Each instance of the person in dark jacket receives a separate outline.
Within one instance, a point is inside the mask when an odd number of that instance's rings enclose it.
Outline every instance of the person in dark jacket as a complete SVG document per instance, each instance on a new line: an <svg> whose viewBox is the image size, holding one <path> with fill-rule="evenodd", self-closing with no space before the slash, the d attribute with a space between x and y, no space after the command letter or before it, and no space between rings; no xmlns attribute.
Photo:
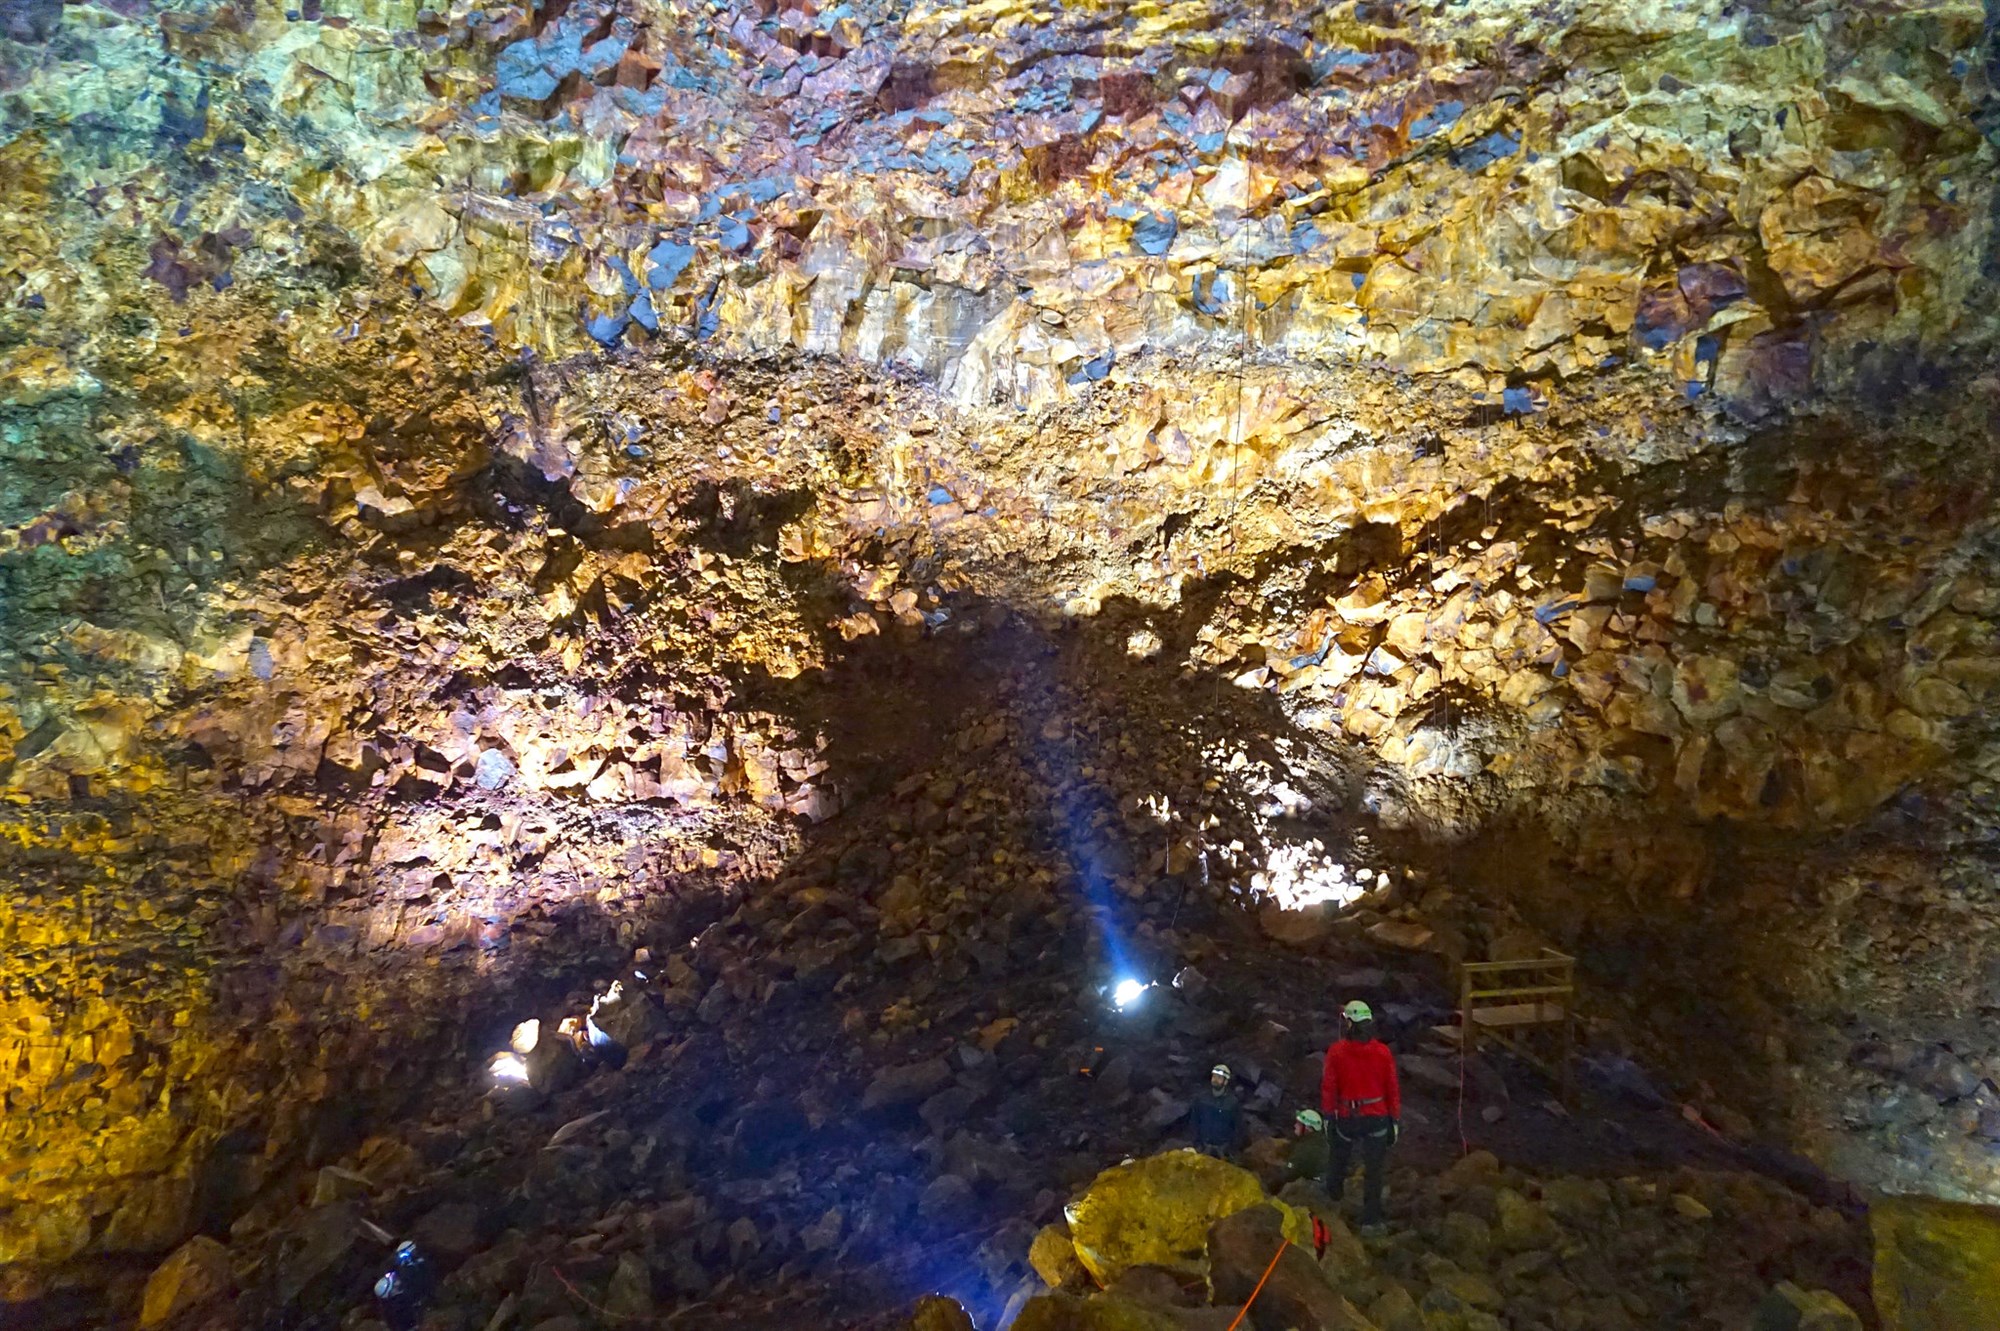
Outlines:
<svg viewBox="0 0 2000 1331"><path fill-rule="evenodd" d="M1328 1131L1328 1164L1325 1187L1330 1197L1339 1202L1354 1155L1359 1154L1363 1172L1363 1199L1361 1223L1364 1230L1383 1226L1383 1176L1387 1153L1399 1135L1400 1089L1394 1056L1385 1044L1375 1038L1372 1010L1359 1000L1344 1005L1342 1038L1328 1048L1323 1066L1321 1104Z"/></svg>
<svg viewBox="0 0 2000 1331"><path fill-rule="evenodd" d="M1241 1107L1231 1087L1232 1075L1227 1065L1218 1064L1211 1071L1209 1091L1197 1098L1190 1110L1190 1121L1196 1150L1217 1158L1227 1158L1240 1148L1244 1131Z"/></svg>
<svg viewBox="0 0 2000 1331"><path fill-rule="evenodd" d="M374 1289L382 1319L392 1331L417 1331L424 1318L426 1307L436 1288L436 1273L428 1258L413 1242L405 1241L396 1247L390 1269L379 1278Z"/></svg>
<svg viewBox="0 0 2000 1331"><path fill-rule="evenodd" d="M1295 1117L1295 1137L1288 1155L1282 1181L1306 1180L1322 1181L1328 1169L1328 1141L1322 1114L1310 1108L1299 1110Z"/></svg>

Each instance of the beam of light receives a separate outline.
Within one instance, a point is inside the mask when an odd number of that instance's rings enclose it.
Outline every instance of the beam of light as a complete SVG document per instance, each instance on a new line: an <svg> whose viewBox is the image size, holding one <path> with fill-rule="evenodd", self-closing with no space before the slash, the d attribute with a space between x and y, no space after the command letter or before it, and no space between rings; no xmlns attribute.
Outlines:
<svg viewBox="0 0 2000 1331"><path fill-rule="evenodd" d="M1112 993L1113 1004L1121 1011L1128 1009L1140 1001L1151 986L1135 978L1127 977L1118 981Z"/></svg>

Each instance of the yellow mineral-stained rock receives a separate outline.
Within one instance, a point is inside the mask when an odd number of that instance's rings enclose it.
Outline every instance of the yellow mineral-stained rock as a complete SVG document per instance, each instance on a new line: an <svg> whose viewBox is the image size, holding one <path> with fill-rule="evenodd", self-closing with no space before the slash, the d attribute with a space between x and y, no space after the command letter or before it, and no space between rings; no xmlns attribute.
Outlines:
<svg viewBox="0 0 2000 1331"><path fill-rule="evenodd" d="M1989 1324L2000 1317L2000 1211L1918 1197L1893 1196L1877 1199L1869 1210L1875 1241L1874 1297L1887 1331L1950 1331Z"/></svg>
<svg viewBox="0 0 2000 1331"><path fill-rule="evenodd" d="M1100 1285L1108 1284L1130 1266L1152 1265L1190 1274L1200 1274L1209 1227L1217 1220L1265 1200L1257 1177L1238 1167L1186 1149L1117 1166L1103 1172L1067 1210L1071 1239L1078 1261ZM1287 1231L1296 1241L1310 1243L1310 1221L1288 1212Z"/></svg>
<svg viewBox="0 0 2000 1331"><path fill-rule="evenodd" d="M150 1276L145 1287L139 1324L146 1329L161 1326L229 1292L236 1283L228 1249L214 1239L198 1235L174 1251Z"/></svg>

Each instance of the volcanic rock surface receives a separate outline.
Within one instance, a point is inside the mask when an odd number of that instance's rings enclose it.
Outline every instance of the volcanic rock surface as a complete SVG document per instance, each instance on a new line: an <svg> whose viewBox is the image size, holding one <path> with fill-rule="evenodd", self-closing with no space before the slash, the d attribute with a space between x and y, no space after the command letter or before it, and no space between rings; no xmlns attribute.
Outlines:
<svg viewBox="0 0 2000 1331"><path fill-rule="evenodd" d="M604 1100L619 1156L574 1266L598 1303L710 1299L979 1230L990 1208L1028 1228L1089 1172L1050 1154L1154 1150L1213 1045L1276 1039L1295 1063L1325 1040L1337 978L1410 1006L1392 1022L1408 1054L1447 1016L1448 962L1552 942L1580 958L1595 1057L1650 1098L1864 1190L2000 1203L2000 81L1993 17L1971 0L414 5L0 1L0 1295L47 1319L100 1294L119 1316L154 1305L145 1276L177 1250L161 1304L359 1318L354 1219L434 1219L452 1259L499 1269L532 1235L584 1233L533 1200L579 1175L527 1151L519 1178L488 1170L541 1118ZM1069 1075L1102 1044L1103 987L1142 963L1165 1012L1112 1094L1137 1122L1063 1141L1052 1104L966 1054L1024 1039L1014 1075ZM625 987L628 1071L598 1071L548 1103L485 1102L487 1059L533 1017L553 1032L615 978ZM839 1206L767 1208L798 1145L877 1113L800 1194L911 1168L870 1152L933 1141L917 1191L864 1240ZM1235 948L1220 1015L1167 982ZM1294 1066L1267 1079L1266 1127L1311 1088ZM549 1281L504 1293L544 1316L581 1315ZM614 1076L681 1115L650 1133Z"/></svg>

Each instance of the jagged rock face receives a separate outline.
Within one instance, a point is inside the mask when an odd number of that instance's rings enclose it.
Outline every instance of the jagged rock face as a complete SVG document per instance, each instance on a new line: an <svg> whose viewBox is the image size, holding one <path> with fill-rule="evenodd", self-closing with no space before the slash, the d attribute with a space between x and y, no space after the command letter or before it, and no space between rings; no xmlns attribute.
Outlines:
<svg viewBox="0 0 2000 1331"><path fill-rule="evenodd" d="M2000 579L1989 476L1994 455L1992 39L1976 4L1880 4L1784 13L1717 4L984 7L703 8L580 0L565 7L0 5L0 651L0 931L10 954L0 978L0 1268L170 1247L198 1223L221 1230L266 1180L337 1155L417 1069L449 1061L467 1001L629 935L636 916L763 879L868 782L817 682L849 654L985 626L982 605L1101 624L1195 679L1252 689L1293 746L1242 834L1362 824L1459 890L1414 904L1434 947L1473 949L1496 901L1575 948L1705 1075L1789 1140L1866 1183L1984 1198L2000 1111L1981 1014L1997 1006L1990 850ZM1175 874L1225 838L1185 825L1160 865Z"/></svg>

